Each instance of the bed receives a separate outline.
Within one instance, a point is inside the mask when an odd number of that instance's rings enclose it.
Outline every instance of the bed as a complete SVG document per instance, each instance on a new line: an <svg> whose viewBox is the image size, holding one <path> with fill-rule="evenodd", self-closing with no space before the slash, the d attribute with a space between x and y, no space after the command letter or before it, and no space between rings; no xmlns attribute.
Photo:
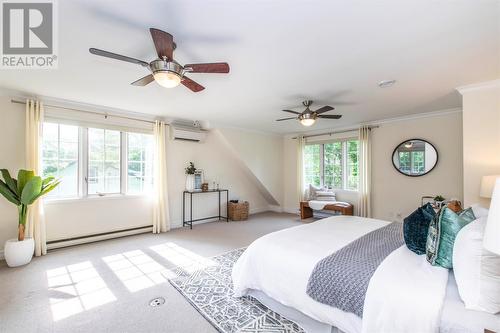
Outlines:
<svg viewBox="0 0 500 333"><path fill-rule="evenodd" d="M358 238L388 225L387 221L349 216L335 216L308 224L275 232L264 236L252 243L235 264L232 273L235 296L252 295L269 307L298 322L309 332L334 332L339 331L347 333L390 332L482 332L483 328L500 328L500 317L480 312L464 310L457 293L453 294L454 284L448 280L449 270L429 265L425 260L425 256L418 256L403 246L393 251L379 266L370 280L364 303L363 319L356 315L316 301L306 293L309 278L316 265L320 260L341 249ZM466 323L459 320L464 316L468 319Z"/></svg>

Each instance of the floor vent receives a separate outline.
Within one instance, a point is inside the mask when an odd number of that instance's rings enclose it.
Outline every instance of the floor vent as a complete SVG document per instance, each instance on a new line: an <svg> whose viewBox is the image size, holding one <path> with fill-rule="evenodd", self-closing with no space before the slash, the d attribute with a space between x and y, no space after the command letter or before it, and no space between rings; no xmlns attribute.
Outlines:
<svg viewBox="0 0 500 333"><path fill-rule="evenodd" d="M149 303L149 306L153 307L157 307L163 305L165 303L165 299L162 297L152 299Z"/></svg>

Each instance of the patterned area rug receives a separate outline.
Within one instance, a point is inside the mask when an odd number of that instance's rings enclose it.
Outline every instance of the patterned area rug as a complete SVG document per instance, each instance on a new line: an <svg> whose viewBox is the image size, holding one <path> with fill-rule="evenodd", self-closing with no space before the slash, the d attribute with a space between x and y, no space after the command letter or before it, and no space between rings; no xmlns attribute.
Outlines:
<svg viewBox="0 0 500 333"><path fill-rule="evenodd" d="M189 272L181 268L177 268L178 277L171 279L170 283L219 331L225 333L248 332L285 333L304 333L304 330L295 323L279 315L251 297L247 296L239 298L233 297L233 288L231 274L233 265L245 249L239 249L210 258L209 262L203 268Z"/></svg>

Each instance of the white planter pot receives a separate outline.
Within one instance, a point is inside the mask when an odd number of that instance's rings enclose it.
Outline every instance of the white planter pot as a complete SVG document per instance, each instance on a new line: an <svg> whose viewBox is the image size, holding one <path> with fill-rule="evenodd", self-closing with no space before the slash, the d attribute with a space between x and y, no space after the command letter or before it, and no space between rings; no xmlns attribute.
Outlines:
<svg viewBox="0 0 500 333"><path fill-rule="evenodd" d="M14 239L7 240L4 247L4 254L6 262L9 267L15 267L28 264L31 260L33 256L34 252L34 240L31 238L25 238L25 240L21 241Z"/></svg>
<svg viewBox="0 0 500 333"><path fill-rule="evenodd" d="M192 175L188 174L186 177L186 190L189 191L193 191L195 186L195 179L194 175Z"/></svg>

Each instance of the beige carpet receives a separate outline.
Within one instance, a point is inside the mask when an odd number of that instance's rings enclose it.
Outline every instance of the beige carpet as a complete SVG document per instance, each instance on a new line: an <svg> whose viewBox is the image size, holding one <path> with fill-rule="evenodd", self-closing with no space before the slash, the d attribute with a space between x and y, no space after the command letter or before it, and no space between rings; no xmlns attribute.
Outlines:
<svg viewBox="0 0 500 333"><path fill-rule="evenodd" d="M195 225L193 229L177 229L162 235L145 234L56 250L43 257L34 259L29 265L18 268L0 267L0 332L184 332L188 333L215 332L214 328L165 280L173 272L168 269L179 265L189 270L202 266L205 258L248 245L257 238L270 232L302 224L298 217L290 214L263 213L254 215L246 222L215 222ZM149 301L156 297L164 297L167 303L158 307L149 307Z"/></svg>

